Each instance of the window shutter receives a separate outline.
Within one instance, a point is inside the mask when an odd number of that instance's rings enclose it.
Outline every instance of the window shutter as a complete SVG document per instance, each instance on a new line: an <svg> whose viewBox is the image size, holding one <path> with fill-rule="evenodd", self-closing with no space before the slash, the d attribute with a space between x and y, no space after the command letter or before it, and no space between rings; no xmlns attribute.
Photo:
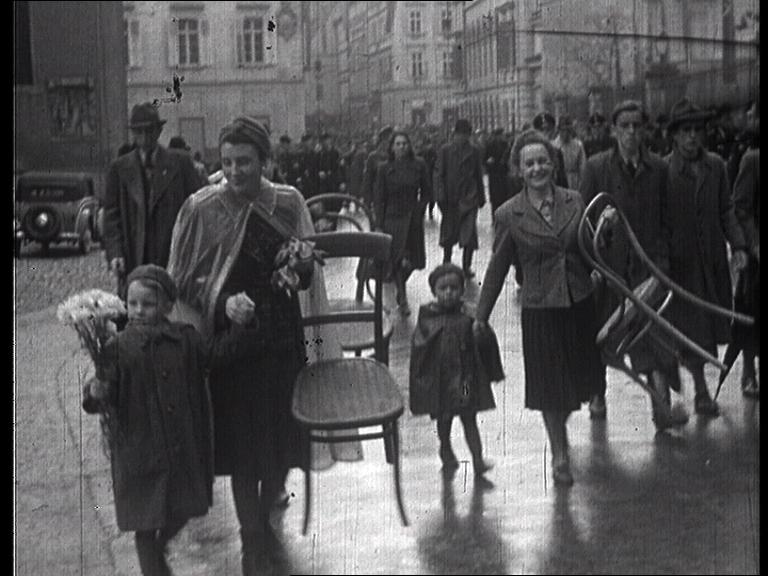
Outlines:
<svg viewBox="0 0 768 576"><path fill-rule="evenodd" d="M141 34L140 22L134 19L131 23L131 33L134 37L134 52L133 57L134 59L132 63L135 67L141 67L143 64L143 38Z"/></svg>
<svg viewBox="0 0 768 576"><path fill-rule="evenodd" d="M233 35L236 39L235 55L235 59L238 66L242 66L243 64L244 53L243 42L243 25L242 20L238 18L234 23Z"/></svg>
<svg viewBox="0 0 768 576"><path fill-rule="evenodd" d="M211 36L209 28L209 21L206 19L200 19L200 28L201 32L200 45L201 52L200 59L200 64L204 66L212 66L215 62L211 40Z"/></svg>
<svg viewBox="0 0 768 576"><path fill-rule="evenodd" d="M178 55L178 24L172 20L169 25L168 32L168 65L171 67L177 67L179 62Z"/></svg>

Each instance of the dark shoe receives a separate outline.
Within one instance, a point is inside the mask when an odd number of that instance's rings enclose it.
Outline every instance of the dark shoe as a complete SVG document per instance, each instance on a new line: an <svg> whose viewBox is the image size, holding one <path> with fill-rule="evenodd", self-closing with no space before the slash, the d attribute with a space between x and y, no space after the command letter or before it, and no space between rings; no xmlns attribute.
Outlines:
<svg viewBox="0 0 768 576"><path fill-rule="evenodd" d="M589 405L590 418L596 420L602 420L606 419L607 409L604 396L597 394L591 398Z"/></svg>
<svg viewBox="0 0 768 576"><path fill-rule="evenodd" d="M654 409L653 421L658 432L660 432L670 428L679 427L685 425L689 419L688 415L683 407L677 404L671 408L668 416L661 413Z"/></svg>
<svg viewBox="0 0 768 576"><path fill-rule="evenodd" d="M695 410L697 414L715 417L719 416L719 408L716 402L710 398L710 396L706 393L700 393L695 396L694 406L695 404Z"/></svg>
<svg viewBox="0 0 768 576"><path fill-rule="evenodd" d="M488 460L482 460L474 465L474 470L475 476L479 477L483 475L494 467L494 463Z"/></svg>
<svg viewBox="0 0 768 576"><path fill-rule="evenodd" d="M754 376L743 376L741 384L742 386L742 392L745 397L753 399L759 399L759 389L757 381Z"/></svg>
<svg viewBox="0 0 768 576"><path fill-rule="evenodd" d="M574 480L570 470L568 462L555 466L553 472L553 478L556 485L564 487L569 487L574 484Z"/></svg>

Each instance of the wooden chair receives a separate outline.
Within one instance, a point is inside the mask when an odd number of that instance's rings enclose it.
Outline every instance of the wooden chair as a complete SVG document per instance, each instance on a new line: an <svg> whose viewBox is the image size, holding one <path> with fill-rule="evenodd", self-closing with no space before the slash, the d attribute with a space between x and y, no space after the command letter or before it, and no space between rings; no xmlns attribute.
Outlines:
<svg viewBox="0 0 768 576"><path fill-rule="evenodd" d="M386 347L383 333L382 268L389 255L391 236L382 233L362 232L319 233L307 239L316 242L316 247L326 252L326 258L349 257L370 258L374 263L374 308L349 311L331 311L327 314L303 318L305 326L333 324L366 323L374 337L375 359L361 357L320 360L304 367L297 378L292 401L292 413L303 432L302 444L305 469L305 513L303 533L307 532L311 508L311 442L333 443L359 440L384 439L386 462L393 466L395 492L402 522L406 527L408 523L402 498L400 475L400 456L398 420L404 411L404 402L396 382L388 369ZM379 426L382 430L362 433L356 429ZM338 435L320 435L320 431L338 431Z"/></svg>
<svg viewBox="0 0 768 576"><path fill-rule="evenodd" d="M335 220L338 224L347 223L351 225L352 231L364 232L369 231L373 216L367 207L361 203L359 199L347 194L335 193L314 196L307 200L307 205L312 212L313 206L322 206L324 201L333 200L341 200L345 202L355 202L366 218L369 228L365 231L365 226L355 217L337 212L322 211L322 217L331 220ZM354 298L336 297L328 299L330 308L335 311L347 311L371 309L374 298L373 292L370 286L370 278L363 280L359 278L360 267L367 265L367 259L360 258L356 274L358 279ZM372 333L368 326L364 323L348 323L341 335L341 343L343 351L353 353L357 356L361 356L364 351L373 349L375 344ZM394 330L394 324L389 310L384 309L383 322L383 332L385 344L385 355L381 360L388 364L389 343ZM365 294L366 290L372 302L365 301Z"/></svg>

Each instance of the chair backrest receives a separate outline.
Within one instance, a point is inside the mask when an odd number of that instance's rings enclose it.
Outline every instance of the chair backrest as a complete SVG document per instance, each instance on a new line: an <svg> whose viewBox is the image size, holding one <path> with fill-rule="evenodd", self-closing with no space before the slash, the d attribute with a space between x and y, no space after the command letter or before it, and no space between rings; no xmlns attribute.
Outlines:
<svg viewBox="0 0 768 576"><path fill-rule="evenodd" d="M365 216L367 220L369 230L373 229L374 225L372 212L361 201L361 199L348 194L340 193L327 193L314 196L306 200L306 204L310 209L315 205L331 201L340 201L349 203L353 202L356 206ZM352 220L352 218L334 211L325 211L323 214L324 217L335 218L342 220ZM362 231L363 228L359 221L355 220L355 222Z"/></svg>
<svg viewBox="0 0 768 576"><path fill-rule="evenodd" d="M367 322L372 323L375 343L375 358L382 362L387 356L383 334L383 283L382 279L384 264L389 258L392 236L378 232L324 232L304 238L315 243L315 248L324 252L326 259L355 257L368 260L372 265L375 287L373 296L374 304L373 309L361 309L350 311L330 311L326 314L303 317L304 326L330 324L358 323Z"/></svg>

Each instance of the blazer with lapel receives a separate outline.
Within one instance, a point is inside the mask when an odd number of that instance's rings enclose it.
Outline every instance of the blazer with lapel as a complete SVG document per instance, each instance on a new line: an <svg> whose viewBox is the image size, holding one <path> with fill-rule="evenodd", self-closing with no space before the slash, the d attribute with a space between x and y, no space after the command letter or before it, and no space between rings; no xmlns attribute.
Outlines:
<svg viewBox="0 0 768 576"><path fill-rule="evenodd" d="M142 163L138 151L133 151L120 157L112 163L108 174L104 206L104 240L107 260L117 257L125 257L126 273L141 264L152 263L165 267L168 260L172 231L178 211L186 198L204 185L191 160L187 155L158 146L151 181L149 195L145 194Z"/></svg>
<svg viewBox="0 0 768 576"><path fill-rule="evenodd" d="M485 276L477 310L477 317L482 320L487 319L503 286L510 265L522 268L522 307L537 308L564 308L589 296L593 289L589 269L582 257L578 247L577 236L578 226L584 210L584 204L579 192L555 186L554 193L554 208L552 225L548 224L529 201L525 190L502 205L495 214L496 222L496 231L493 254Z"/></svg>

